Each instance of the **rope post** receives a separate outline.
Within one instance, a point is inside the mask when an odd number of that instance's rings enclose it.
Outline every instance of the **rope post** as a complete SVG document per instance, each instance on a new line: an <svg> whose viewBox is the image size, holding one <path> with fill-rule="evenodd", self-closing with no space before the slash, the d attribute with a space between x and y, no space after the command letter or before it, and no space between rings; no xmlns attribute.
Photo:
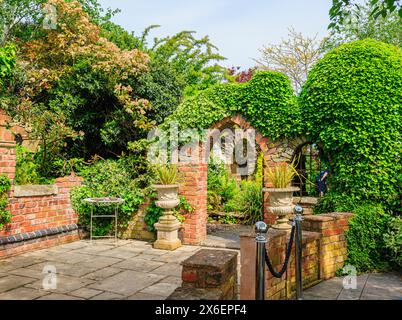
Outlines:
<svg viewBox="0 0 402 320"><path fill-rule="evenodd" d="M266 235L268 230L267 224L261 221L260 221L255 224L256 240L256 279L255 296L256 300L265 300L265 244L267 241Z"/></svg>
<svg viewBox="0 0 402 320"><path fill-rule="evenodd" d="M303 209L299 204L294 207L295 215L294 221L296 229L295 242L296 267L296 300L303 300L303 294L302 271L302 223L303 219L302 215Z"/></svg>

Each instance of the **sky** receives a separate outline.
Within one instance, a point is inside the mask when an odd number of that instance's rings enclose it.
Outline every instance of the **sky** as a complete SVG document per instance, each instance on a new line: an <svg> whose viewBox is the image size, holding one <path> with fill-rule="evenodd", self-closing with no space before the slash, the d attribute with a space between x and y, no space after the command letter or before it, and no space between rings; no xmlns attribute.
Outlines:
<svg viewBox="0 0 402 320"><path fill-rule="evenodd" d="M112 20L128 31L133 31L139 36L146 27L155 24L162 26L152 31L150 35L150 42L155 37L161 37L174 34L183 30L195 31L198 38L208 35L212 43L219 47L219 53L228 59L221 63L228 67L234 66L244 69L255 66L254 60L260 57L259 49L268 44L275 44L287 37L289 27L294 27L296 31L308 36L313 36L317 34L321 38L326 36L329 19L328 13L331 6L332 0L214 0L98 0L104 8L118 8L122 10Z"/></svg>

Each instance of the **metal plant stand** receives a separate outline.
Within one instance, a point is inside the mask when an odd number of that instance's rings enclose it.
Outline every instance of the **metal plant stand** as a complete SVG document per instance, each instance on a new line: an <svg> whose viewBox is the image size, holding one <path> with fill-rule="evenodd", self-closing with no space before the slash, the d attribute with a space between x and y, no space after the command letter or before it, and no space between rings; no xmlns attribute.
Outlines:
<svg viewBox="0 0 402 320"><path fill-rule="evenodd" d="M124 199L107 197L108 198L89 198L82 200L85 202L92 205L91 206L90 227L90 239L91 243L94 238L113 238L117 241L117 228L118 210L118 206L123 203L124 203ZM114 236L93 236L93 218L114 218L115 223L114 230ZM94 215L94 206L97 205L114 205L114 214Z"/></svg>

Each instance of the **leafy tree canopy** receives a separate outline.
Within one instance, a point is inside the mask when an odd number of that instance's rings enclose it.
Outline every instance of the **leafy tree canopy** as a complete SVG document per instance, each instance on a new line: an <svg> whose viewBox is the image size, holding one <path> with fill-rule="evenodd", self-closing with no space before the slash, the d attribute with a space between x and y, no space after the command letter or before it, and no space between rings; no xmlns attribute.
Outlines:
<svg viewBox="0 0 402 320"><path fill-rule="evenodd" d="M402 19L396 11L391 12L384 17L381 15L376 18L372 15L372 13L375 7L370 1L366 1L365 3L356 7L352 8L353 14L353 18L340 24L335 28L331 29L330 35L324 42L323 49L327 52L343 43L370 38L391 44L402 46L402 31L401 27L402 23Z"/></svg>
<svg viewBox="0 0 402 320"><path fill-rule="evenodd" d="M360 5L357 0L332 0L332 6L329 13L330 15L331 22L328 27L330 29L338 29L342 25L351 23L353 18L359 17ZM397 12L400 18L402 18L402 5L400 0L369 0L370 5L372 9L370 15L376 20L380 15L384 18L389 14L393 12Z"/></svg>

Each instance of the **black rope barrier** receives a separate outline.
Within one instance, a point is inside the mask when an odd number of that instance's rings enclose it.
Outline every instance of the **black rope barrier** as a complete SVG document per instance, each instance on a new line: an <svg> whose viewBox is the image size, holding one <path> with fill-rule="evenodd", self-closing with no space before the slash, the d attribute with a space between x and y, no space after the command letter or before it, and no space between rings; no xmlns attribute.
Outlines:
<svg viewBox="0 0 402 320"><path fill-rule="evenodd" d="M288 266L289 261L292 249L296 226L297 225L293 224L291 231L289 242L285 258L285 261L280 272L276 272L273 267L267 251L267 249L265 246L265 261L271 274L276 278L281 278L286 271Z"/></svg>

